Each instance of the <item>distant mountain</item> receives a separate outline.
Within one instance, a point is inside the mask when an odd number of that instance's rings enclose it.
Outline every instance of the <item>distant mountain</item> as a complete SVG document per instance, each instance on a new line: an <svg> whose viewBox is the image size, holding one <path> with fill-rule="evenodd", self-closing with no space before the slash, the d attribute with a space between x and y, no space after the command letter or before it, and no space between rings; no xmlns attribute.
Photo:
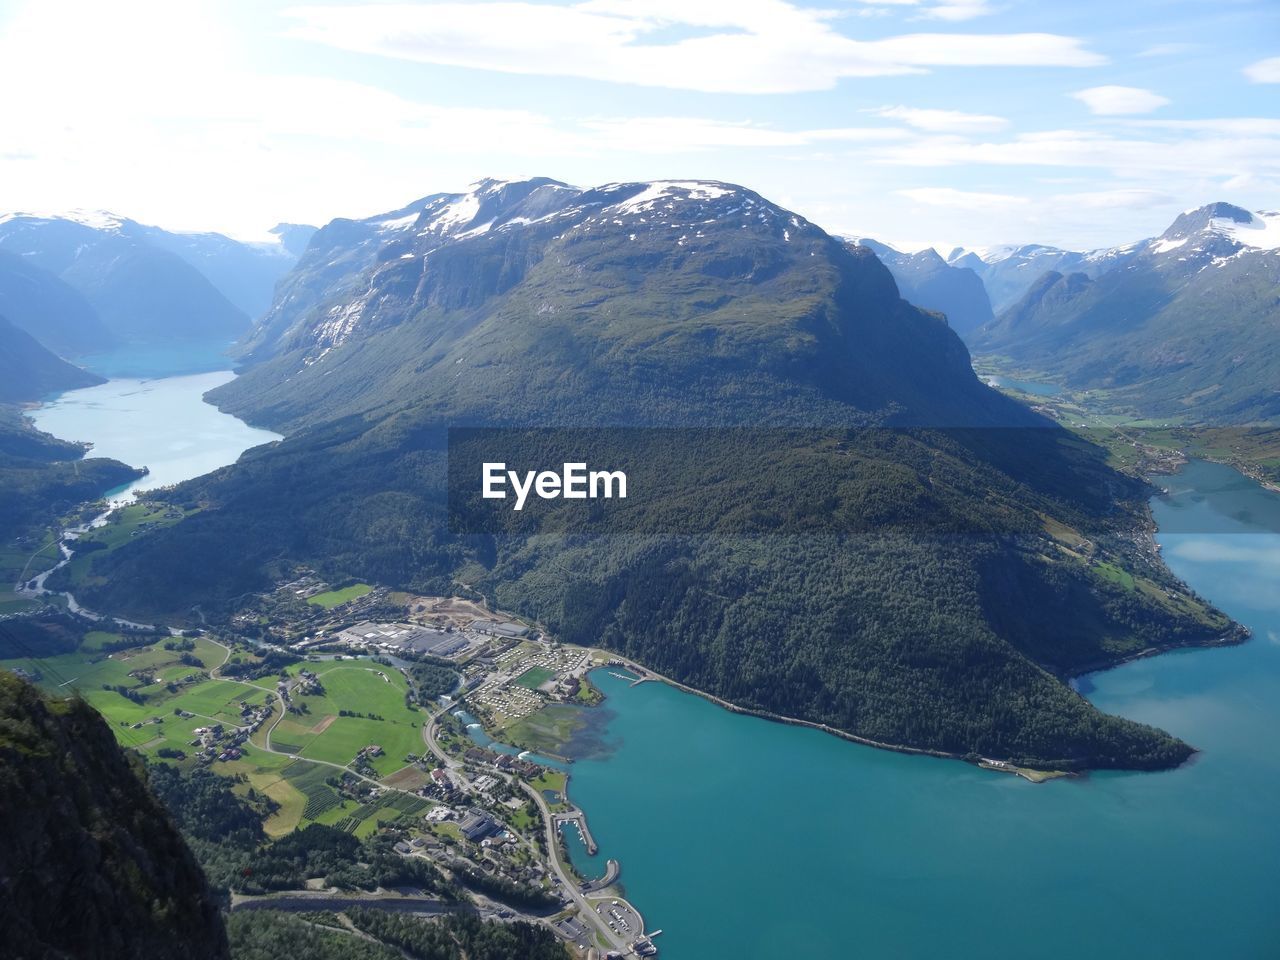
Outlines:
<svg viewBox="0 0 1280 960"><path fill-rule="evenodd" d="M435 194L379 217L334 221L319 231L245 344L249 370L211 395L222 407L290 434L285 441L248 452L237 464L160 495L203 510L103 556L81 599L92 606L143 616L185 616L194 603L211 622L236 614L238 596L265 588L297 564L419 591L480 591L492 602L539 619L564 640L619 650L664 673L747 707L820 721L880 742L1063 767L1163 767L1185 760L1191 748L1156 729L1101 714L1060 678L1151 647L1214 641L1231 631L1227 619L1184 594L1155 558L1104 529L1144 521L1146 487L1109 469L1096 451L978 381L961 340L943 321L903 300L887 268L866 248L852 247L743 186L705 181L618 183L582 190L544 178L517 182L483 180L465 193ZM760 537L723 530L713 536L459 534L449 521L450 426L599 426L625 444L628 426L744 428L670 467L707 505L726 504L773 532ZM861 536L787 534L795 503L824 492L802 516L896 517L898 527ZM836 441L772 447L763 424L838 430ZM741 437L764 496L742 504L733 461ZM931 525L949 517L967 530L1008 530L1010 535L932 536ZM1107 573L1103 561L1132 569L1146 590L1127 590ZM1098 527L1097 541L1052 533ZM895 427L963 425L960 433ZM685 499L653 505L677 513Z"/></svg>
<svg viewBox="0 0 1280 960"><path fill-rule="evenodd" d="M289 243L247 245L218 234L178 234L105 213L46 216L19 213L0 216L0 249L60 278L81 294L116 340L145 343L224 339L229 342L245 332L250 322L270 301L276 280L291 268L303 228L288 228ZM95 344L75 342L63 344L68 353L85 353L99 348Z"/></svg>
<svg viewBox="0 0 1280 960"><path fill-rule="evenodd" d="M311 225L280 223L268 231L275 236L283 249L295 260L302 255L318 228Z"/></svg>
<svg viewBox="0 0 1280 960"><path fill-rule="evenodd" d="M946 315L950 327L963 336L994 319L991 303L980 275L967 264L949 264L932 248L912 254L900 252L885 244L866 238L860 238L851 242L871 249L891 272L902 296L914 304Z"/></svg>
<svg viewBox="0 0 1280 960"><path fill-rule="evenodd" d="M316 228L297 225L279 225L272 231L281 239L274 243L243 243L217 233L173 233L155 227L143 226L130 221L122 226L122 233L178 255L201 272L225 297L250 318L257 318L271 305L276 282L290 270Z"/></svg>
<svg viewBox="0 0 1280 960"><path fill-rule="evenodd" d="M66 362L45 348L30 335L0 316L0 402L31 401L38 400L51 393L105 382L103 378Z"/></svg>
<svg viewBox="0 0 1280 960"><path fill-rule="evenodd" d="M1280 213L1253 213L1227 203L1215 203L1181 214L1161 236L1088 256L1089 272L1052 271L1039 276L1022 298L970 339L976 351L997 354L1076 388L1103 391L1110 405L1144 415L1217 423L1246 423L1280 416Z"/></svg>
<svg viewBox="0 0 1280 960"><path fill-rule="evenodd" d="M1089 262L1087 254L1036 244L1018 246L989 248L979 252L958 248L952 251L946 259L951 266L970 268L982 280L994 312L998 314L1019 300L1037 279L1048 271L1079 272L1094 275L1102 268Z"/></svg>
<svg viewBox="0 0 1280 960"><path fill-rule="evenodd" d="M36 339L45 347L61 356L70 357L107 350L118 343L117 339L103 324L96 311L81 294L54 274L37 266L27 258L0 251L0 314Z"/></svg>
<svg viewBox="0 0 1280 960"><path fill-rule="evenodd" d="M142 956L156 960L225 960L230 954L217 904L200 868L169 817L145 785L140 764L120 749L106 721L79 699L50 700L7 671L0 671L0 808L4 809L6 828L0 836L0 929L4 930L6 957L101 959ZM6 640L28 625L14 622L6 630Z"/></svg>
<svg viewBox="0 0 1280 960"><path fill-rule="evenodd" d="M581 192L563 183L543 177L524 181L481 180L467 193L432 194L391 212L362 220L338 219L313 234L297 268L281 284L275 303L236 350L247 361L263 360L320 340L333 340L340 336L339 329L351 322L349 317L338 318L332 304L355 300L366 292L357 287L365 273L381 266L391 256L406 260L421 256L454 239L543 221L567 208ZM328 308L329 316L318 313Z"/></svg>

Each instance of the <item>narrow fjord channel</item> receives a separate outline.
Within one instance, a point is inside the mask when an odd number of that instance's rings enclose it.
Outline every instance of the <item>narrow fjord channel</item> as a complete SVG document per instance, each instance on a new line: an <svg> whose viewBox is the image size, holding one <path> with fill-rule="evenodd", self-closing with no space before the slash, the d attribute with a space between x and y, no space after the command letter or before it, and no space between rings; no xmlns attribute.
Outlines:
<svg viewBox="0 0 1280 960"><path fill-rule="evenodd" d="M109 511L132 501L139 491L171 485L203 475L235 461L248 448L281 438L278 434L250 426L203 401L204 393L234 378L232 371L218 368L227 362L213 345L200 349L144 351L141 355L103 355L89 366L109 380L101 384L60 394L29 412L36 427L58 438L93 444L88 456L112 458L149 471L145 476L105 494L109 509L100 516L63 534L61 567L71 560L76 535L104 521ZM32 594L43 592L51 569L37 577L23 589ZM96 614L83 609L72 594L66 594L70 609L96 618ZM146 626L119 619L123 625Z"/></svg>

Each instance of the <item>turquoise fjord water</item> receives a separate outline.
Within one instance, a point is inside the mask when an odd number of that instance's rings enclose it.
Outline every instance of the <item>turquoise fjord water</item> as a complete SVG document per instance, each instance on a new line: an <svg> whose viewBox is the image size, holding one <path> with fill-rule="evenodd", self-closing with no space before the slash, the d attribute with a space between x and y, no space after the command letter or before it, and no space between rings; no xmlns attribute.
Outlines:
<svg viewBox="0 0 1280 960"><path fill-rule="evenodd" d="M251 427L201 400L205 392L234 378L232 371L208 367L226 359L217 357L222 345L183 348L158 348L127 358L103 359L90 369L114 378L100 385L62 393L30 413L37 427L61 439L92 442L91 456L111 457L133 466L150 468L149 475L109 495L113 501L130 500L133 492L168 485L199 476L235 461L248 448L281 438L277 433ZM116 373L125 370L138 371L129 377Z"/></svg>
<svg viewBox="0 0 1280 960"><path fill-rule="evenodd" d="M611 750L573 764L570 794L587 812L601 853L591 861L571 843L584 874L597 874L605 856L621 859L625 889L652 928L665 930L657 942L666 960L766 958L987 958L1007 953L1030 958L1280 958L1280 817L1276 812L1280 763L1280 497L1218 464L1193 463L1167 482L1171 494L1153 502L1164 554L1179 576L1255 631L1251 642L1234 648L1176 652L1090 676L1089 697L1103 710L1158 724L1201 748L1194 761L1172 772L1108 773L1038 785L956 762L895 754L848 743L820 733L733 714L697 697L654 682L632 688L601 670L592 675L609 697L602 733Z"/></svg>
<svg viewBox="0 0 1280 960"><path fill-rule="evenodd" d="M227 370L232 364L226 354L232 343L219 340L155 344L129 344L111 351L79 358L78 363L101 376L109 378L137 378L148 379Z"/></svg>

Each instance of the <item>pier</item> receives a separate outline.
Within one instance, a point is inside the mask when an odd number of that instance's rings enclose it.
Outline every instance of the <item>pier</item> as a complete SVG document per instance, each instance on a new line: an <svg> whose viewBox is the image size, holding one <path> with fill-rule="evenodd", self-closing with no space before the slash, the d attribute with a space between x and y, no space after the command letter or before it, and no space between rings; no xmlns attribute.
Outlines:
<svg viewBox="0 0 1280 960"><path fill-rule="evenodd" d="M570 812L554 814L554 819L557 827L562 829L563 825L567 823L575 823L588 853L593 856L598 852L598 847L590 832L585 815L581 810L575 810Z"/></svg>
<svg viewBox="0 0 1280 960"><path fill-rule="evenodd" d="M606 888L615 883L620 875L620 863L615 859L611 858L607 860L605 873L602 877L582 883L580 889L583 894Z"/></svg>

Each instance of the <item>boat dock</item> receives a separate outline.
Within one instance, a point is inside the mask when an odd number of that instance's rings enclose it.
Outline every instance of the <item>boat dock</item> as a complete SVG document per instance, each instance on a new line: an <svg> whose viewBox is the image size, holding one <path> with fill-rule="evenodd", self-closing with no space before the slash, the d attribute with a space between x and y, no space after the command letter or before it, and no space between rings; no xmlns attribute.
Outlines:
<svg viewBox="0 0 1280 960"><path fill-rule="evenodd" d="M575 810L570 812L554 814L554 819L558 829L562 829L564 824L571 823L576 825L589 855L594 856L598 851L598 846L590 832L585 815L581 810Z"/></svg>

